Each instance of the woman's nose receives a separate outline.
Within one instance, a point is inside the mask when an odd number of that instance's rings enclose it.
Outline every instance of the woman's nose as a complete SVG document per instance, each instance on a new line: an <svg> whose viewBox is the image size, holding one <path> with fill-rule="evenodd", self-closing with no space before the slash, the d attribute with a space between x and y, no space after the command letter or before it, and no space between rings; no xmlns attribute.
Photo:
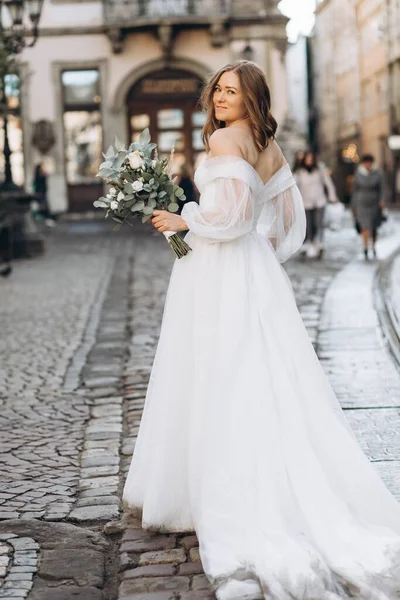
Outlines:
<svg viewBox="0 0 400 600"><path fill-rule="evenodd" d="M224 102L226 98L225 93L224 91L220 91L218 95L218 101L223 102Z"/></svg>

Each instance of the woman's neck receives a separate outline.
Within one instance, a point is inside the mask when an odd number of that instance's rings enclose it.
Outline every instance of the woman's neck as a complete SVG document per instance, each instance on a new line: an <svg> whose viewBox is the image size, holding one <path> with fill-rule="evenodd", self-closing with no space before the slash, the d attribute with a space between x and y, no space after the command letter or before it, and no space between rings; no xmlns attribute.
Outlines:
<svg viewBox="0 0 400 600"><path fill-rule="evenodd" d="M227 128L230 127L228 128L234 127L246 130L250 130L251 126L249 117L243 117L243 118L228 122L225 122Z"/></svg>

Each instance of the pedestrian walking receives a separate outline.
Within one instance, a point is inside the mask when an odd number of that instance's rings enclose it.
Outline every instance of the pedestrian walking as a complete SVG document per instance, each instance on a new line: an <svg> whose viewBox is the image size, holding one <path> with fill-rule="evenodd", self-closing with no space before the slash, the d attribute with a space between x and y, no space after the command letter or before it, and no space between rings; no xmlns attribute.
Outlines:
<svg viewBox="0 0 400 600"><path fill-rule="evenodd" d="M357 224L361 233L365 259L369 260L369 247L371 242L373 256L377 258L376 247L378 229L382 222L382 213L385 206L385 187L383 173L377 168L373 155L369 154L365 154L362 158L354 179L353 190L351 203L354 216Z"/></svg>
<svg viewBox="0 0 400 600"><path fill-rule="evenodd" d="M336 202L337 198L334 184L324 164L319 162L315 153L309 151L305 153L303 161L298 167L295 173L295 178L303 199L307 223L306 241L302 248L302 252L306 254L309 258L321 257L324 249L323 241L325 208L328 202Z"/></svg>
<svg viewBox="0 0 400 600"><path fill-rule="evenodd" d="M185 201L177 200L179 207L179 214L181 213L182 209L186 202L197 201L195 187L193 181L192 175L187 164L185 163L181 165L179 174L176 180L176 184L180 186L184 191L186 199Z"/></svg>
<svg viewBox="0 0 400 600"><path fill-rule="evenodd" d="M292 169L292 173L295 174L303 165L305 155L305 151L304 150L300 150L296 152L295 157L295 158Z"/></svg>
<svg viewBox="0 0 400 600"><path fill-rule="evenodd" d="M35 168L33 186L34 190L38 197L38 205L34 205L34 216L44 219L46 225L50 227L55 226L55 220L49 209L47 195L47 175L43 163L38 163Z"/></svg>
<svg viewBox="0 0 400 600"><path fill-rule="evenodd" d="M181 215L155 210L151 221L158 232L190 230L187 239L193 251L174 264L166 301L161 332L135 451L124 490L124 503L128 510L141 514L143 528L175 532L195 531L199 539L201 560L206 574L214 586L218 600L270 599L314 600L347 598L392 600L400 586L400 507L361 450L317 358L297 308L290 284L280 264L298 250L304 239L306 223L303 203L296 183L275 139L277 124L270 111L270 92L262 70L250 61L237 61L217 71L203 89L202 102L207 118L203 131L208 157L197 170L195 180L201 194L200 203L186 203Z"/></svg>

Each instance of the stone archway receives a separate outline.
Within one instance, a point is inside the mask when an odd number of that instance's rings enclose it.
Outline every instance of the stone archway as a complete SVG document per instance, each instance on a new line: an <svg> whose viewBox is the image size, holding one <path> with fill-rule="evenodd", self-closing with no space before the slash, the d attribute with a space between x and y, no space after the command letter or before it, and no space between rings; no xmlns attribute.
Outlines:
<svg viewBox="0 0 400 600"><path fill-rule="evenodd" d="M158 71L167 70L181 70L189 72L203 81L206 80L211 71L207 66L202 63L189 59L174 57L167 59L161 58L150 61L141 65L128 74L122 81L116 91L111 106L111 110L116 113L124 109L128 92L138 81Z"/></svg>

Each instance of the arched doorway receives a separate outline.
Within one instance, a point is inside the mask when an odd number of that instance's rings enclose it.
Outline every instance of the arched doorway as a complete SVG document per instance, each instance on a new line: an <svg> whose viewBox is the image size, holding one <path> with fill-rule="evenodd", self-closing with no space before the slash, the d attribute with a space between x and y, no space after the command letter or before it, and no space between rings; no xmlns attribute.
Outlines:
<svg viewBox="0 0 400 600"><path fill-rule="evenodd" d="M173 145L175 146L174 166L177 170L181 164L185 163L192 170L200 154L204 152L201 136L201 131L205 118L203 113L199 110L198 103L202 81L198 76L188 71L175 69L164 69L146 76L139 80L128 92L126 101L127 107L129 140L133 141L137 139L144 128L149 127L152 141L158 144L159 155L168 155Z"/></svg>

